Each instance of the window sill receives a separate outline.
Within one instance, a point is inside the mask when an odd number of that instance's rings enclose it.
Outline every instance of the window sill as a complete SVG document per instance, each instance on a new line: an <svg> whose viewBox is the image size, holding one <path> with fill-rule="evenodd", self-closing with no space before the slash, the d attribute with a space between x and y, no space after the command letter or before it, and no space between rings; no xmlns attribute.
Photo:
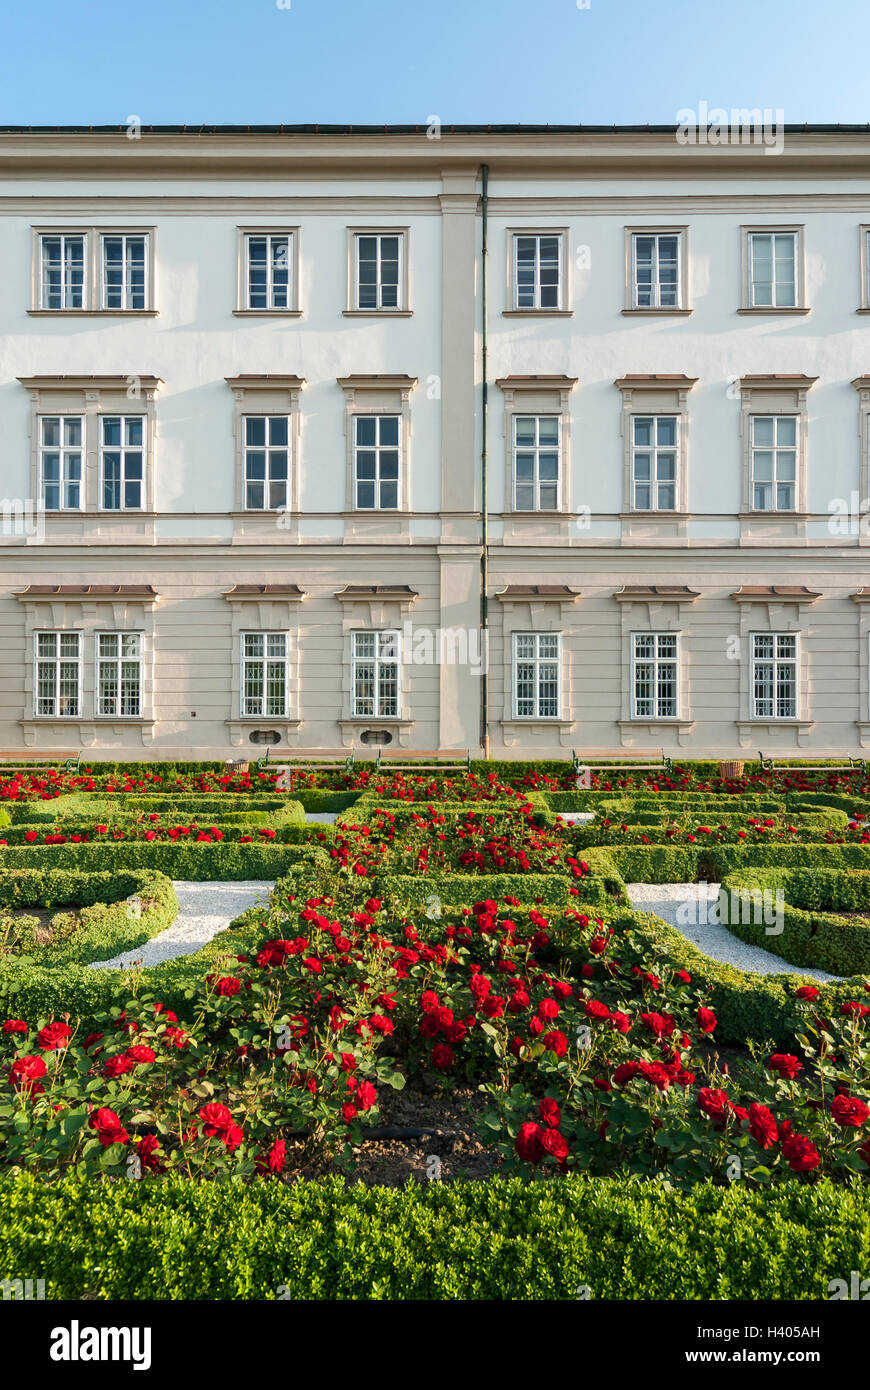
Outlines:
<svg viewBox="0 0 870 1390"><path fill-rule="evenodd" d="M763 316L780 315L803 316L808 315L811 311L810 307L788 307L759 306L755 307L740 307L736 312L740 315L747 316Z"/></svg>
<svg viewBox="0 0 870 1390"><path fill-rule="evenodd" d="M567 309L512 309L502 311L502 317L521 318L535 318L572 317L575 311Z"/></svg>
<svg viewBox="0 0 870 1390"><path fill-rule="evenodd" d="M502 727L552 727L569 729L574 727L577 721L573 719L567 719L559 717L513 717L511 718L503 718L500 722Z"/></svg>
<svg viewBox="0 0 870 1390"><path fill-rule="evenodd" d="M691 519L694 514L681 510L644 509L640 510L624 511L618 514L619 520L630 520L634 521L644 519L686 521Z"/></svg>
<svg viewBox="0 0 870 1390"><path fill-rule="evenodd" d="M694 727L695 722L694 718L680 717L638 717L617 720L618 727L629 728L643 727L648 728L664 728L671 727L688 730Z"/></svg>
<svg viewBox="0 0 870 1390"><path fill-rule="evenodd" d="M399 716L348 716L339 718L338 723L342 726L382 726L406 728L412 727L416 721L412 719Z"/></svg>
<svg viewBox="0 0 870 1390"><path fill-rule="evenodd" d="M409 318L413 316L413 311L408 309L383 309L379 310L357 309L347 309L341 312L344 317L361 318Z"/></svg>
<svg viewBox="0 0 870 1390"><path fill-rule="evenodd" d="M814 514L803 511L773 510L759 510L742 511L737 514L740 521L774 520L791 521L805 521L814 519Z"/></svg>
<svg viewBox="0 0 870 1390"><path fill-rule="evenodd" d="M772 732L780 728L791 728L808 731L814 727L815 721L810 719L792 718L752 718L734 721L739 730L751 731L756 730L764 730Z"/></svg>
<svg viewBox="0 0 870 1390"><path fill-rule="evenodd" d="M274 309L270 310L250 309L236 309L232 311L234 316L240 317L263 318L302 318L302 310L296 309Z"/></svg>
<svg viewBox="0 0 870 1390"><path fill-rule="evenodd" d="M125 317L132 318L155 317L159 316L159 311L155 309L140 309L134 310L112 309L30 309L26 311L30 317Z"/></svg>
<svg viewBox="0 0 870 1390"><path fill-rule="evenodd" d="M664 307L660 308L625 308L621 311L623 316L635 316L648 317L652 316L681 317L690 316L694 310L690 308L683 308Z"/></svg>

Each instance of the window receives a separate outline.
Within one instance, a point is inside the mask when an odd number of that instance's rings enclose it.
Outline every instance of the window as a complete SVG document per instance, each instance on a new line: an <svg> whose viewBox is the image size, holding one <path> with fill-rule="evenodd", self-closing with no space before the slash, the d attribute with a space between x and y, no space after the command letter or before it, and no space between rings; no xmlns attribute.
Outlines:
<svg viewBox="0 0 870 1390"><path fill-rule="evenodd" d="M287 507L289 471L289 416L252 416L244 416L244 454L245 508L249 510L272 510Z"/></svg>
<svg viewBox="0 0 870 1390"><path fill-rule="evenodd" d="M517 310L557 310L561 309L562 257L562 234L532 234L516 233L513 237L513 307Z"/></svg>
<svg viewBox="0 0 870 1390"><path fill-rule="evenodd" d="M101 238L101 261L102 275L101 308L111 310L144 310L147 306L147 253L146 249L147 237L143 234L104 234Z"/></svg>
<svg viewBox="0 0 870 1390"><path fill-rule="evenodd" d="M680 263L681 254L681 233L633 233L632 238L632 307L642 309L678 308L682 306L682 293Z"/></svg>
<svg viewBox="0 0 870 1390"><path fill-rule="evenodd" d="M678 633L634 633L632 637L632 718L677 718L679 712L679 682Z"/></svg>
<svg viewBox="0 0 870 1390"><path fill-rule="evenodd" d="M245 292L244 307L250 310L274 311L292 309L291 262L292 234L256 234L250 233L245 235Z"/></svg>
<svg viewBox="0 0 870 1390"><path fill-rule="evenodd" d="M77 632L36 632L35 640L35 714L39 716L60 717L78 717L80 713L81 693L81 635Z"/></svg>
<svg viewBox="0 0 870 1390"><path fill-rule="evenodd" d="M247 632L242 634L242 717L266 717L285 716L287 712L288 680L288 645L286 633L276 632Z"/></svg>
<svg viewBox="0 0 870 1390"><path fill-rule="evenodd" d="M749 232L748 237L749 269L749 307L797 308L797 253L798 237L795 231L779 232Z"/></svg>
<svg viewBox="0 0 870 1390"><path fill-rule="evenodd" d="M514 634L513 670L514 714L515 718L558 718L560 709L560 681L559 676L560 638L558 634Z"/></svg>
<svg viewBox="0 0 870 1390"><path fill-rule="evenodd" d="M631 416L631 492L633 509L640 511L672 511L676 509L677 477L678 417L668 415Z"/></svg>
<svg viewBox="0 0 870 1390"><path fill-rule="evenodd" d="M796 718L798 713L797 680L798 637L791 634L753 634L751 638L752 652L752 714L755 719Z"/></svg>
<svg viewBox="0 0 870 1390"><path fill-rule="evenodd" d="M795 511L797 468L797 424L795 415L776 416L756 415L750 418L752 508L759 511Z"/></svg>
<svg viewBox="0 0 870 1390"><path fill-rule="evenodd" d="M142 634L135 632L96 633L97 652L96 683L96 715L104 717L140 717L142 712Z"/></svg>
<svg viewBox="0 0 870 1390"><path fill-rule="evenodd" d="M515 510L523 511L556 510L559 505L560 420L558 416L524 416L514 416L514 466Z"/></svg>
<svg viewBox="0 0 870 1390"><path fill-rule="evenodd" d="M367 233L355 234L356 295L354 307L358 310L375 312L402 309L403 259L403 235L397 232L383 233Z"/></svg>
<svg viewBox="0 0 870 1390"><path fill-rule="evenodd" d="M40 238L40 287L38 305L42 310L82 310L85 306L85 260L86 235L82 234L60 234L44 234Z"/></svg>
<svg viewBox="0 0 870 1390"><path fill-rule="evenodd" d="M38 421L40 494L45 511L78 510L83 507L83 418L79 416L40 416Z"/></svg>
<svg viewBox="0 0 870 1390"><path fill-rule="evenodd" d="M359 631L351 633L351 667L352 717L366 717L393 718L399 716L399 681L400 635L398 631L382 631L364 632Z"/></svg>
<svg viewBox="0 0 870 1390"><path fill-rule="evenodd" d="M144 458L144 419L140 416L102 416L100 420L101 507L105 510L140 510L143 504Z"/></svg>
<svg viewBox="0 0 870 1390"><path fill-rule="evenodd" d="M362 510L397 510L400 505L400 461L399 438L400 421L397 415L356 415L354 419L354 433L353 482L355 507Z"/></svg>

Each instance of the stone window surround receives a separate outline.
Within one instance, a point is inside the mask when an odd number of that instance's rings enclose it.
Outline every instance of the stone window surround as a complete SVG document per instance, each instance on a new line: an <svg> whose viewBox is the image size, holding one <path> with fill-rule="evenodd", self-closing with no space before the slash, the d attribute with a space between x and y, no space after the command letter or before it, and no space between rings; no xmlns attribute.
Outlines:
<svg viewBox="0 0 870 1390"><path fill-rule="evenodd" d="M301 318L299 279L300 247L300 227L296 225L283 225L271 224L262 226L243 225L237 226L237 304L233 312L234 316L258 318ZM247 237L253 235L289 236L290 241L289 251L290 255L290 307L279 309L270 308L260 309L247 307Z"/></svg>
<svg viewBox="0 0 870 1390"><path fill-rule="evenodd" d="M654 523L673 521L684 523L689 519L688 498L688 436L689 430L688 395L698 378L675 375L626 376L614 382L623 397L620 425L623 445L623 509L620 517L635 521L648 519ZM676 506L673 511L637 510L632 506L631 466L632 458L632 416L675 415L678 421Z"/></svg>
<svg viewBox="0 0 870 1390"><path fill-rule="evenodd" d="M371 225L347 226L347 302L343 313L344 317L408 318L414 316L410 304L410 230L410 225ZM357 237L366 235L397 235L400 241L399 292L399 306L395 308L357 308Z"/></svg>
<svg viewBox="0 0 870 1390"><path fill-rule="evenodd" d="M807 521L807 483L809 426L807 404L808 392L818 378L795 374L743 376L740 381L740 428L742 465L741 506L740 521L754 521L795 523ZM796 435L797 445L795 511L761 511L752 507L751 442L750 417L761 415L795 415L797 423Z"/></svg>
<svg viewBox="0 0 870 1390"><path fill-rule="evenodd" d="M620 667L620 716L618 720L623 746L631 746L635 733L641 731L653 737L668 729L673 729L681 746L687 744L695 722L690 707L690 676L691 654L682 637L690 606L698 600L699 593L684 586L667 587L624 586L613 595L619 605L622 637ZM678 682L678 715L671 717L633 717L633 635L663 633L677 636Z"/></svg>
<svg viewBox="0 0 870 1390"><path fill-rule="evenodd" d="M691 261L689 253L689 228L687 224L677 225L656 224L646 226L634 225L625 227L625 303L622 312L624 316L690 316L693 311L691 295ZM645 235L675 235L680 239L678 248L680 301L677 307L637 307L634 303L634 237Z"/></svg>
<svg viewBox="0 0 870 1390"><path fill-rule="evenodd" d="M110 594L32 593L25 589L15 595L24 610L26 650L24 690L26 714L18 721L23 729L25 745L34 748L39 728L48 728L61 739L67 730L76 730L82 748L98 747L106 730L113 732L132 727L139 730L143 747L152 743L156 721L154 693L154 614L160 596L156 593L136 595ZM35 689L35 634L41 631L74 631L81 634L81 713L75 717L39 716L34 713ZM141 712L139 716L102 716L96 714L96 634L102 632L139 632L142 642L141 671Z"/></svg>
<svg viewBox="0 0 870 1390"><path fill-rule="evenodd" d="M521 318L573 316L572 299L572 283L570 257L570 228L566 226L546 226L537 223L529 226L510 226L505 229L506 241L506 290L505 307L501 316ZM515 237L524 236L556 236L560 238L560 265L559 308L515 308L516 291L515 276Z"/></svg>
<svg viewBox="0 0 870 1390"><path fill-rule="evenodd" d="M352 529L355 522L381 522L385 519L408 518L412 515L410 492L410 463L412 428L410 396L418 381L417 377L384 374L380 375L354 375L336 379L345 395L346 478L345 499L345 516ZM354 446L354 417L361 415L385 415L399 416L399 482L400 508L384 510L356 507L353 484Z"/></svg>
<svg viewBox="0 0 870 1390"><path fill-rule="evenodd" d="M85 224L79 225L41 224L32 227L31 290L30 316L65 317L103 316L116 317L156 317L156 245L157 230L155 225L136 226L105 224ZM146 307L142 309L110 309L101 307L102 285L101 248L103 235L144 235L146 239ZM41 307L41 237L53 235L83 236L85 240L84 275L84 306L80 309L50 309Z"/></svg>
<svg viewBox="0 0 870 1390"><path fill-rule="evenodd" d="M512 748L519 740L526 729L556 729L562 746L570 747L576 722L569 707L572 665L572 652L564 630L567 616L580 597L580 593L563 586L553 586L552 591L521 593L511 591L516 587L509 585L494 594L502 606L503 672L503 692L501 724L505 745ZM519 718L514 713L513 668L514 636L523 633L541 633L559 636L559 690L560 712L558 717L542 717Z"/></svg>
<svg viewBox="0 0 870 1390"><path fill-rule="evenodd" d="M863 517L870 506L870 374L853 379L851 383L858 394L859 400L858 428L859 450L858 488L859 510ZM859 536L859 543L870 538Z"/></svg>
<svg viewBox="0 0 870 1390"><path fill-rule="evenodd" d="M782 224L743 224L740 228L741 270L741 290L740 305L737 312L742 315L806 315L811 312L806 300L805 226L799 223ZM750 238L751 234L795 234L795 294L796 304L792 306L756 306L751 304L750 263Z"/></svg>
<svg viewBox="0 0 870 1390"><path fill-rule="evenodd" d="M496 382L504 397L503 434L505 445L505 503L503 512L521 520L528 517L539 521L571 513L571 424L570 397L577 384L578 378L555 376L516 376L499 378ZM513 453L514 417L524 415L557 415L560 421L559 476L559 495L557 508L550 510L517 511L514 505L514 460Z"/></svg>
<svg viewBox="0 0 870 1390"><path fill-rule="evenodd" d="M805 640L802 613L803 608L815 602L819 595L808 590L798 593L781 594L739 589L730 596L739 607L739 630L741 653L739 665L739 715L735 723L741 748L750 747L760 732L774 738L780 731L793 730L795 745L803 747L814 726L814 720L809 716L810 668L808 644ZM751 639L753 635L777 633L797 636L797 680L798 714L796 718L755 718L752 713L752 658Z"/></svg>
<svg viewBox="0 0 870 1390"><path fill-rule="evenodd" d="M235 748L249 747L251 733L257 730L277 731L281 736L281 743L290 747L297 743L303 722L301 715L300 641L299 636L300 606L308 596L305 592L292 585L236 586L222 594L230 610L231 635L230 714L225 721L231 745ZM247 632L269 632L281 632L287 636L287 712L282 716L242 716L242 633Z"/></svg>
<svg viewBox="0 0 870 1390"><path fill-rule="evenodd" d="M342 607L341 626L343 649L341 693L342 697L342 712L338 722L344 748L353 748L358 735L367 730L378 731L387 730L395 735L398 747L407 747L415 722L410 714L409 695L403 651L400 646L399 675L399 716L357 716L353 715L352 666L352 632L397 630L401 636L419 595L407 586L382 585L364 586L349 585L334 595Z"/></svg>
<svg viewBox="0 0 870 1390"><path fill-rule="evenodd" d="M157 425L156 395L163 383L158 377L130 375L124 376L46 376L17 378L30 394L30 477L31 497L42 498L39 462L39 418L50 415L76 415L84 418L82 501L80 508L45 512L45 518L67 518L71 515L98 514L103 518L133 519L154 516ZM137 416L145 420L143 506L135 509L106 509L101 506L99 418L108 415Z"/></svg>
<svg viewBox="0 0 870 1390"><path fill-rule="evenodd" d="M233 395L233 432L235 456L235 495L234 516L262 531L264 525L270 529L277 525L293 539L297 535L300 506L301 444L301 394L306 384L305 379L292 374L247 374L225 379ZM289 421L288 436L289 448L287 510L249 509L245 507L244 452L244 416L286 416Z"/></svg>
<svg viewBox="0 0 870 1390"><path fill-rule="evenodd" d="M857 607L859 651L858 669L859 673L859 716L855 721L861 746L866 749L870 744L870 588L864 587L851 596Z"/></svg>
<svg viewBox="0 0 870 1390"><path fill-rule="evenodd" d="M870 314L870 224L864 223L859 226L859 274L860 278L858 307L856 311L861 314Z"/></svg>

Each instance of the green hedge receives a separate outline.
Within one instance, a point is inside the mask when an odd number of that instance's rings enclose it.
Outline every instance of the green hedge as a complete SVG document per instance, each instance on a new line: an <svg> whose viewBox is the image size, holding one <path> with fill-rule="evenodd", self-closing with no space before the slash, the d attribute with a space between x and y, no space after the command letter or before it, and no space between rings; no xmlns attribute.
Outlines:
<svg viewBox="0 0 870 1390"><path fill-rule="evenodd" d="M579 907L581 903L598 905L625 902L624 887L619 876L603 866L600 874L592 874L576 881L565 876L532 873L471 875L458 873L427 876L390 874L365 881L367 891L412 909L426 906L430 898L437 897L443 905L470 906L475 902L490 899L501 903L505 897L514 897L527 906L533 905L537 899L546 904ZM578 889L578 897L569 892L572 887Z"/></svg>
<svg viewBox="0 0 870 1390"><path fill-rule="evenodd" d="M26 868L30 867L76 869L88 872L110 869L153 868L175 879L198 881L219 880L274 879L287 873L296 865L310 861L320 853L310 842L316 841L318 831L329 839L332 827L311 825L296 829L316 832L306 838L309 843L283 844L276 841L263 841L250 844L128 841L102 841L97 843L11 847L1 850L0 865L6 868Z"/></svg>
<svg viewBox="0 0 870 1390"><path fill-rule="evenodd" d="M864 1188L793 1182L765 1191L700 1185L689 1193L664 1190L658 1183L576 1178L525 1183L518 1179L409 1185L402 1189L347 1187L341 1180L196 1184L179 1179L89 1183L71 1178L47 1187L27 1174L0 1182L0 1267L19 1278L44 1278L48 1300L109 1299L147 1301L156 1295L171 1300L569 1300L816 1300L828 1298L828 1283L870 1266L870 1193Z"/></svg>
<svg viewBox="0 0 870 1390"><path fill-rule="evenodd" d="M748 870L727 876L721 886L730 894L727 927L734 935L747 942L764 947L793 964L823 970L839 977L870 972L870 919L838 916L837 911L866 911L870 906L870 872L811 869L795 870ZM751 910L753 893L775 894L781 890L785 901L782 919L782 931L771 937L764 923L742 919L758 915Z"/></svg>
<svg viewBox="0 0 870 1390"><path fill-rule="evenodd" d="M799 844L782 842L765 844L649 845L618 845L582 850L583 856L591 866L598 864L602 854L615 865L626 882L663 883L703 880L720 881L729 873L745 868L785 868L800 867L854 869L867 868L870 863L869 847L857 843L841 845L827 844Z"/></svg>
<svg viewBox="0 0 870 1390"><path fill-rule="evenodd" d="M141 945L169 926L178 914L178 902L170 879L152 870L121 875L103 874L37 875L37 878L81 880L78 905L73 913L59 912L52 917L56 939L39 946L31 939L30 945L20 948L16 956L0 956L0 977L12 959L19 966L29 965L35 972L42 969L54 970L69 964L85 965L108 958ZM88 878L101 879L106 900L93 896L100 889L86 882ZM0 873L0 895L6 896L4 880L11 876ZM56 891L63 895L63 888L49 884L49 896ZM28 895L33 906L33 881ZM63 896L53 901L66 901Z"/></svg>

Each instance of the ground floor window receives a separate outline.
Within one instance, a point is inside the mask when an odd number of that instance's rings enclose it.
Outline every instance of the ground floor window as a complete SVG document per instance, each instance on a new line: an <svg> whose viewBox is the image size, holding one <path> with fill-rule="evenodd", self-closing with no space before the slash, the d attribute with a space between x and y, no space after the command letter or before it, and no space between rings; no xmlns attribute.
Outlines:
<svg viewBox="0 0 870 1390"><path fill-rule="evenodd" d="M754 718L796 718L798 713L797 680L798 641L796 634L753 634L751 638L752 656L752 712Z"/></svg>
<svg viewBox="0 0 870 1390"><path fill-rule="evenodd" d="M81 709L81 634L77 632L37 632L35 636L35 713L40 716L61 717L78 717Z"/></svg>
<svg viewBox="0 0 870 1390"><path fill-rule="evenodd" d="M673 633L633 633L632 638L632 717L637 718L676 718L679 713L679 636Z"/></svg>
<svg viewBox="0 0 870 1390"><path fill-rule="evenodd" d="M242 635L242 704L241 713L243 717L285 716L287 712L288 670L288 651L287 634L278 632L247 632Z"/></svg>
<svg viewBox="0 0 870 1390"><path fill-rule="evenodd" d="M97 633L97 688L96 711L98 716L113 717L140 717L142 712L142 634L131 632Z"/></svg>
<svg viewBox="0 0 870 1390"><path fill-rule="evenodd" d="M351 636L351 700L353 717L398 717L400 693L400 634L396 631L355 631Z"/></svg>
<svg viewBox="0 0 870 1390"><path fill-rule="evenodd" d="M560 638L559 634L515 633L513 639L513 668L514 714L515 718L558 718L560 710Z"/></svg>

